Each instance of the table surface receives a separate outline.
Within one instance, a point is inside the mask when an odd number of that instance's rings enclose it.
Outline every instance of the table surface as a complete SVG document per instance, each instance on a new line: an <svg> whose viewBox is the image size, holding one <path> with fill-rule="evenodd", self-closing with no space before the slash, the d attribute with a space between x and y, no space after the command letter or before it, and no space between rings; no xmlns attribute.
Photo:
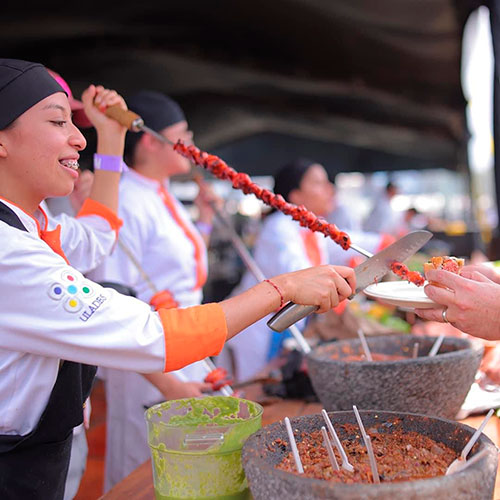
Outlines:
<svg viewBox="0 0 500 500"><path fill-rule="evenodd" d="M262 403L264 407L262 426L281 420L286 416L290 417L320 413L323 406L319 403L309 403L299 400L283 400L271 399L266 402L262 397L261 386L255 385L248 388L245 392L245 397ZM151 460L148 460L104 495L100 500L116 500L126 498L132 498L136 500L155 500L152 473ZM498 446L500 442L500 419L495 416L490 419L483 432ZM484 414L470 417L459 421L477 429L484 418ZM500 500L500 475L498 470L495 485L494 500Z"/></svg>

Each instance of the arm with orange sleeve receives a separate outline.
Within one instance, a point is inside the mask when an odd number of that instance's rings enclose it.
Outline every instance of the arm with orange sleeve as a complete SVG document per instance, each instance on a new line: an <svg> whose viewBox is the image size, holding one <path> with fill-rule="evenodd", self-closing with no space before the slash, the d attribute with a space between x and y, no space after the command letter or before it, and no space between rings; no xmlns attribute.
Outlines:
<svg viewBox="0 0 500 500"><path fill-rule="evenodd" d="M0 249L0 286L8 291L0 304L0 315L2 326L0 349L15 354L22 352L56 370L59 359L146 373L176 370L194 362L219 353L226 341L251 324L277 309L281 303L291 300L298 304L317 305L320 312L325 312L350 295L355 288L355 273L348 267L321 266L298 271L271 278L275 286L263 281L239 295L221 302L180 309L161 309L157 312L152 311L149 305L133 297L129 297L93 282L68 265L41 240L12 227L1 228L5 233L4 244ZM38 365L34 364L27 373L35 378Z"/></svg>
<svg viewBox="0 0 500 500"><path fill-rule="evenodd" d="M277 276L270 280L275 286L263 281L243 293L218 303L208 304L182 309L162 309L158 311L165 333L165 371L172 371L209 356L214 356L219 354L225 342L256 321L275 311L284 302L292 301L299 304L317 305L320 312L326 312L351 294L355 288L355 276L351 268L338 266L319 266Z"/></svg>

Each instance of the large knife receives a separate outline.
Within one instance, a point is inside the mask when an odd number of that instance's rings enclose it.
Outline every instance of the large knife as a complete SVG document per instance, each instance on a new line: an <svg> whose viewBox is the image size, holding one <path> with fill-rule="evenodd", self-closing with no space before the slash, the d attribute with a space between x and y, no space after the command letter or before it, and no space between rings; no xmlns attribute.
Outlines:
<svg viewBox="0 0 500 500"><path fill-rule="evenodd" d="M382 279L389 271L393 262L403 262L417 252L432 236L431 232L424 230L418 230L410 233L401 238L377 254L373 255L354 269L356 277L356 288L355 293L350 298L364 289L369 285ZM277 332L281 332L288 328L295 323L318 309L318 306L308 305L301 305L290 302L284 307L266 323L271 329Z"/></svg>

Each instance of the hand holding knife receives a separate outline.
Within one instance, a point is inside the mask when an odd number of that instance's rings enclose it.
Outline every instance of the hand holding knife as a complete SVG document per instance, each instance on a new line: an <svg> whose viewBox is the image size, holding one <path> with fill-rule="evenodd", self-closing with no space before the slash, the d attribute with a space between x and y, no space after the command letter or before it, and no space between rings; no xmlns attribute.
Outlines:
<svg viewBox="0 0 500 500"><path fill-rule="evenodd" d="M356 294L363 290L369 285L382 279L389 271L394 262L402 262L416 253L432 236L432 232L422 230L409 233L380 252L374 255L372 255L365 251L359 253L370 257L354 269L356 277ZM269 320L266 324L274 331L281 332L316 310L318 306L305 306L290 302ZM351 245L351 248L358 250Z"/></svg>

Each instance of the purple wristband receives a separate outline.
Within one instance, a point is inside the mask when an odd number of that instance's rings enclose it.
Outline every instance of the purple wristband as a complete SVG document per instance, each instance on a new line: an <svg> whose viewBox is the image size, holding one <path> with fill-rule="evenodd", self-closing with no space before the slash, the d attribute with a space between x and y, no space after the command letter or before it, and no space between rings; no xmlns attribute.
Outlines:
<svg viewBox="0 0 500 500"><path fill-rule="evenodd" d="M94 153L94 170L103 170L117 172L122 172L128 169L128 168L123 161L121 156L106 155Z"/></svg>

